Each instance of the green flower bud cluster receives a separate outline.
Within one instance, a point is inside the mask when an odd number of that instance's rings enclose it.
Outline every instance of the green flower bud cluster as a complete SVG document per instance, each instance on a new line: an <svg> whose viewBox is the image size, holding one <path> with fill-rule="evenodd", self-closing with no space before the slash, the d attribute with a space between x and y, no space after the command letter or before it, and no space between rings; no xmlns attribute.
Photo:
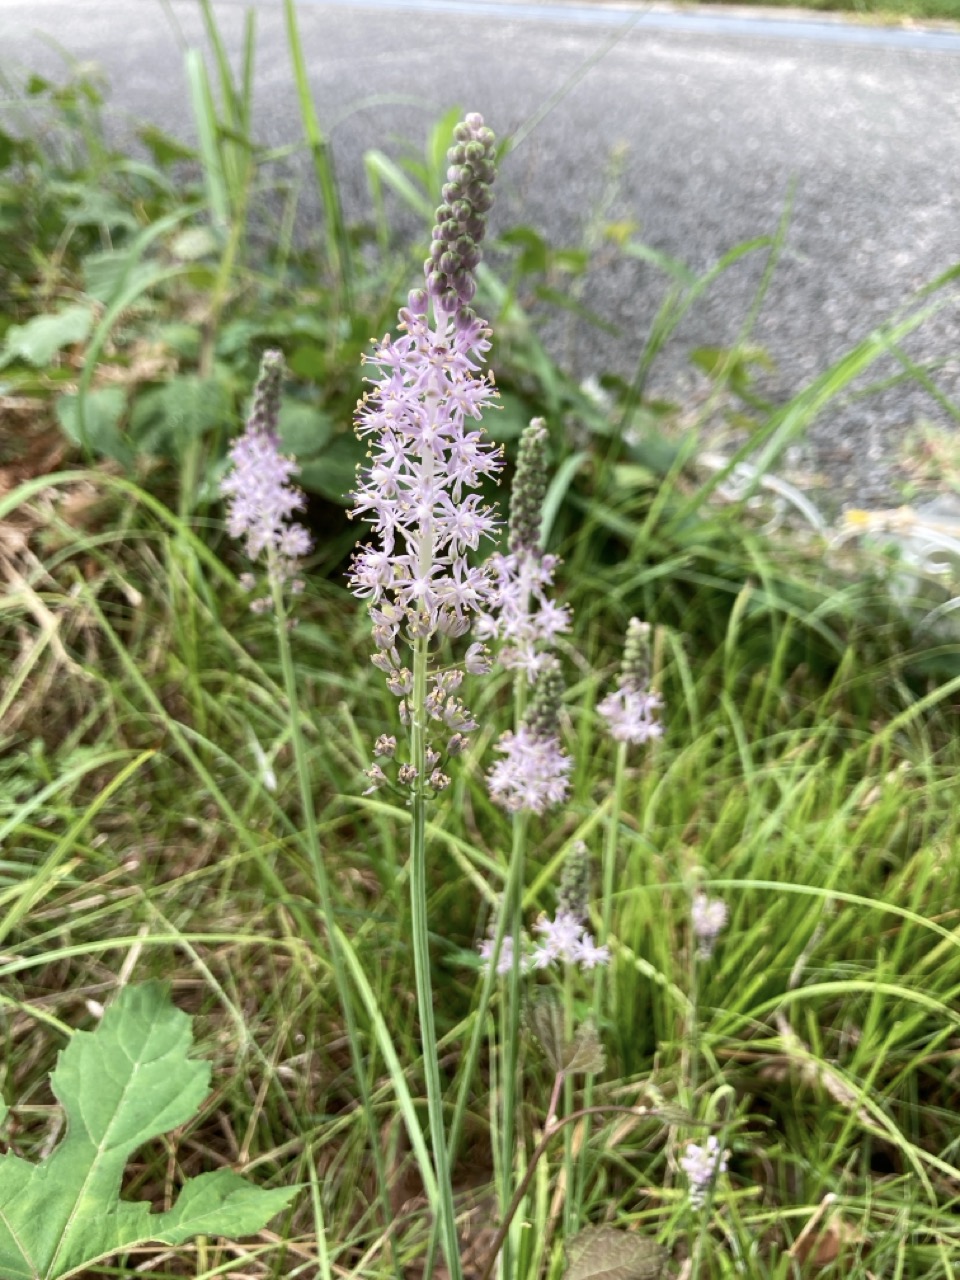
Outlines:
<svg viewBox="0 0 960 1280"><path fill-rule="evenodd" d="M514 555L541 551L540 530L547 485L548 461L547 457L548 433L544 419L536 417L522 433L510 502L509 529L509 549Z"/></svg>
<svg viewBox="0 0 960 1280"><path fill-rule="evenodd" d="M582 841L577 841L570 851L564 864L557 899L557 915L567 914L582 922L587 919L590 894L590 857L586 844Z"/></svg>
<svg viewBox="0 0 960 1280"><path fill-rule="evenodd" d="M629 620L625 639L621 671L621 685L626 688L641 690L647 687L650 677L650 624L641 621L635 617Z"/></svg>
<svg viewBox="0 0 960 1280"><path fill-rule="evenodd" d="M537 739L555 738L558 734L560 710L565 690L560 664L554 657L545 660L539 671L533 697L524 718L524 724Z"/></svg>
<svg viewBox="0 0 960 1280"><path fill-rule="evenodd" d="M247 425L248 430L264 432L274 436L278 427L282 380L284 369L284 358L282 352L275 350L267 350L263 355L258 378L254 390L253 404Z"/></svg>
<svg viewBox="0 0 960 1280"><path fill-rule="evenodd" d="M437 210L429 259L424 263L428 292L443 311L452 313L469 304L475 293L474 271L481 258L480 246L486 227L485 215L494 201L490 188L495 175L494 152L494 135L478 113L470 113L454 130L455 143L448 151L447 181L442 190L443 203Z"/></svg>

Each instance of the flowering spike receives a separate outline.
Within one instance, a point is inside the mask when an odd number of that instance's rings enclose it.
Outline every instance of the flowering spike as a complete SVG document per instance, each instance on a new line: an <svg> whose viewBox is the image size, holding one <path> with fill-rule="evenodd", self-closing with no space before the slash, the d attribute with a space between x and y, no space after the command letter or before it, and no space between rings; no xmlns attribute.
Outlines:
<svg viewBox="0 0 960 1280"><path fill-rule="evenodd" d="M507 732L501 738L496 749L505 757L493 766L488 775L488 787L493 800L509 812L525 810L540 813L563 802L569 789L568 775L572 766L570 758L561 752L559 738L559 712L564 689L558 661L550 657L541 670L533 699L522 724L515 733Z"/></svg>
<svg viewBox="0 0 960 1280"><path fill-rule="evenodd" d="M695 1209L702 1208L715 1181L727 1168L727 1153L720 1148L719 1141L715 1135L709 1135L704 1146L693 1143L688 1143L685 1154L679 1162L688 1179L690 1204Z"/></svg>
<svg viewBox="0 0 960 1280"><path fill-rule="evenodd" d="M477 491L484 479L496 476L502 464L499 450L486 439L478 422L496 394L492 378L480 370L489 345L489 329L466 305L474 295L471 273L479 261L480 215L489 205L489 185L493 178L493 134L473 114L457 127L445 204L438 212L425 288L413 290L399 316L400 337L384 337L367 359L378 371L357 409L356 434L372 439L368 464L359 474L352 513L373 525L375 543L358 547L349 583L355 595L368 601L374 625L375 664L386 673L388 686L400 701L400 719L419 742L427 718L444 724L453 754L463 749L463 736L478 726L455 692L464 673L450 670L427 675L425 694L414 676L418 662L430 665L429 641L466 636L476 613L490 604L490 570L470 564L471 555L500 523ZM415 779L404 769L404 779L441 791L449 782L435 758L422 760ZM473 674L490 669L484 646L479 642L467 648L466 667ZM405 642L414 652L408 666L400 655ZM424 701L414 706L413 693Z"/></svg>
<svg viewBox="0 0 960 1280"><path fill-rule="evenodd" d="M655 716L662 706L662 700L659 694L649 688L650 668L650 625L633 617L629 622L625 640L620 681L617 689L597 704L597 711L607 722L609 732L616 741L639 744L662 737L663 725Z"/></svg>
<svg viewBox="0 0 960 1280"><path fill-rule="evenodd" d="M312 542L307 530L298 523L289 523L290 514L306 506L304 494L288 481L300 470L295 462L281 454L277 430L284 363L280 351L267 351L262 358L259 376L254 390L253 405L244 433L233 443L229 455L232 466L220 483L221 494L230 498L228 510L228 531L232 537L245 540L245 550L250 560L256 560L265 552L269 577L279 582L289 582L292 590L302 590L302 582L295 577L298 559L310 551ZM254 609L270 608L269 600L254 601Z"/></svg>
<svg viewBox="0 0 960 1280"><path fill-rule="evenodd" d="M524 431L521 440L511 499L509 534L509 554L492 556L490 562L495 582L491 609L481 615L477 629L482 636L501 640L500 661L504 667L525 670L532 683L546 656L543 650L551 646L557 635L568 630L570 623L569 609L548 599L558 558L543 553L540 530L547 479L547 430L543 419L534 419Z"/></svg>
<svg viewBox="0 0 960 1280"><path fill-rule="evenodd" d="M698 945L698 955L702 960L710 959L719 936L726 925L729 913L726 903L719 899L710 899L705 893L699 892L694 896L691 911L691 918L693 933Z"/></svg>

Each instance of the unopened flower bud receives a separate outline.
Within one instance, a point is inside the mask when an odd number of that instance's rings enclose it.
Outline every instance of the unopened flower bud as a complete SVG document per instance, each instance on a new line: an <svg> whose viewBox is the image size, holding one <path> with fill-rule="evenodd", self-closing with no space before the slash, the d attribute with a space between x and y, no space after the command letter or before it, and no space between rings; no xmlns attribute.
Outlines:
<svg viewBox="0 0 960 1280"><path fill-rule="evenodd" d="M549 438L545 422L542 418L533 419L522 434L511 496L509 527L509 549L516 554L523 552L542 553L541 527L548 475L547 451Z"/></svg>
<svg viewBox="0 0 960 1280"><path fill-rule="evenodd" d="M370 659L372 665L389 675L393 673L399 666L399 656L394 648L387 652L381 650L373 654Z"/></svg>
<svg viewBox="0 0 960 1280"><path fill-rule="evenodd" d="M463 752L467 745L467 738L461 733L456 733L452 735L447 744L447 752L449 756L454 757L459 755Z"/></svg>
<svg viewBox="0 0 960 1280"><path fill-rule="evenodd" d="M532 701L524 719L524 723L536 737L547 738L556 736L559 731L559 717L564 691L564 685L559 663L555 658L549 657L543 663L539 672Z"/></svg>
<svg viewBox="0 0 960 1280"><path fill-rule="evenodd" d="M374 747L374 754L379 757L383 757L392 758L395 754L397 743L396 737L391 735L381 735L377 740Z"/></svg>
<svg viewBox="0 0 960 1280"><path fill-rule="evenodd" d="M450 778L439 769L435 769L431 774L429 778L429 784L433 790L438 792L443 790L450 785Z"/></svg>
<svg viewBox="0 0 960 1280"><path fill-rule="evenodd" d="M386 682L389 691L399 697L411 693L413 688L413 679L412 674L408 668L403 668L398 671L391 671Z"/></svg>
<svg viewBox="0 0 960 1280"><path fill-rule="evenodd" d="M386 784L388 779L379 765L375 764L368 769L364 771L364 776L370 780L371 784L363 793L365 796L371 794Z"/></svg>
<svg viewBox="0 0 960 1280"><path fill-rule="evenodd" d="M587 917L590 892L590 872L589 855L586 844L582 841L577 841L573 846L564 864L557 899L557 914L564 913L580 921L585 921Z"/></svg>
<svg viewBox="0 0 960 1280"><path fill-rule="evenodd" d="M651 629L649 624L634 617L629 620L625 639L622 666L622 684L638 688L645 687L649 680L650 642L649 638Z"/></svg>
<svg viewBox="0 0 960 1280"><path fill-rule="evenodd" d="M492 205L490 186L494 178L495 138L476 113L471 118L458 124L454 132L455 142L447 154L448 167L442 191L443 203L437 210L430 256L425 264L427 287L437 307L452 315L473 298L476 285L472 274L479 262L479 246L485 228L482 216Z"/></svg>
<svg viewBox="0 0 960 1280"><path fill-rule="evenodd" d="M404 785L410 785L417 779L418 772L415 766L409 763L402 764L398 771L398 781Z"/></svg>

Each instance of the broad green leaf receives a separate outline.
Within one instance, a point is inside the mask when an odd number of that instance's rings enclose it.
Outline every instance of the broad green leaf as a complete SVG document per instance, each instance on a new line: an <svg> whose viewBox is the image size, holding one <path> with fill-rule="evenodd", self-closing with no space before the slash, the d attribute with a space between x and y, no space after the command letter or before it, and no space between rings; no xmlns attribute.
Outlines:
<svg viewBox="0 0 960 1280"><path fill-rule="evenodd" d="M190 1120L209 1089L210 1065L190 1058L192 1031L189 1018L172 1005L162 985L153 983L123 991L93 1032L77 1032L59 1056L52 1078L53 1091L67 1114L66 1136L47 1158L36 1164L10 1154L0 1157L0 1275L5 1280L55 1280L76 1274L109 1255L151 1241L175 1246L195 1235L246 1235L260 1230L291 1199L292 1189L258 1190L227 1169L188 1180L172 1210L154 1215L147 1204L119 1200L122 1175L128 1158L145 1142Z"/></svg>
<svg viewBox="0 0 960 1280"><path fill-rule="evenodd" d="M140 395L131 413L130 434L140 452L176 456L186 448L191 441L218 427L223 427L231 418L231 404L226 388L218 378L204 378L194 375L182 375Z"/></svg>
<svg viewBox="0 0 960 1280"><path fill-rule="evenodd" d="M329 441L333 431L333 421L329 415L310 405L291 400L285 400L280 407L278 429L281 445L284 452L299 458L307 458L318 454Z"/></svg>
<svg viewBox="0 0 960 1280"><path fill-rule="evenodd" d="M119 250L109 250L88 254L83 261L84 283L86 294L102 303L109 303L124 286L134 285L139 291L148 289L153 281L156 271L156 264L150 261L137 261L129 249Z"/></svg>
<svg viewBox="0 0 960 1280"><path fill-rule="evenodd" d="M36 367L42 367L50 362L59 351L66 347L85 341L93 327L93 313L91 307L77 304L66 307L58 313L36 316L22 325L11 326L7 331L3 349L0 353L0 367L16 359L21 359Z"/></svg>
<svg viewBox="0 0 960 1280"><path fill-rule="evenodd" d="M567 1266L563 1280L659 1280L666 1262L666 1251L657 1243L641 1235L610 1226L587 1227L567 1243Z"/></svg>
<svg viewBox="0 0 960 1280"><path fill-rule="evenodd" d="M333 502L346 503L349 495L356 487L356 468L365 460L364 445L352 434L337 436L322 453L302 466L298 476L298 482L305 490L318 493Z"/></svg>
<svg viewBox="0 0 960 1280"><path fill-rule="evenodd" d="M89 448L97 455L115 460L126 466L133 462L133 453L119 426L125 410L126 398L123 387L111 386L95 389L87 394L84 409L84 429L81 434L78 403L79 397L74 393L62 395L56 403L56 416L64 432L71 441Z"/></svg>

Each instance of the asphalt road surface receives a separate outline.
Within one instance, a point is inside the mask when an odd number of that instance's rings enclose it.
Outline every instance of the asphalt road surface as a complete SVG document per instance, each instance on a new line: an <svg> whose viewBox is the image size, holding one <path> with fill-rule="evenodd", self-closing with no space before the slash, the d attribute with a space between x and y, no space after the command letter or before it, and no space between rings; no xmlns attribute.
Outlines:
<svg viewBox="0 0 960 1280"><path fill-rule="evenodd" d="M787 243L752 335L776 364L763 386L775 399L786 399L909 301L914 292L960 259L957 177L960 172L960 35L893 31L803 17L772 21L733 11L694 12L481 0L435 0L411 6L392 0L333 4L308 1L300 4L300 23L320 119L330 132L351 215L370 210L360 157L373 144L396 153L402 137L420 143L441 110L456 103L481 112L499 135L522 130L556 94L560 97L504 164L494 216L497 228L529 223L555 244L578 245L597 216L636 221L646 243L703 271L739 242L774 230L794 189ZM107 0L0 0L0 64L7 74L63 67L47 36L74 57L99 62L110 79L115 127L122 132L131 117L150 117L172 132L192 136L180 45L170 12L189 41L203 42L194 0ZM924 420L949 426L951 415L924 390L902 383L828 407L811 434L804 463L827 472L836 499L869 506L896 500L896 462L908 430ZM596 270L583 301L621 327L620 338L581 330L571 351L561 326L550 334L559 354L574 360L578 374L631 370L666 285L651 266L621 259ZM732 343L746 320L764 263L754 254L725 275L696 307L654 370L654 388L686 398L697 391L687 356L692 347ZM257 134L266 145L299 139L300 127L279 1L258 2ZM940 388L960 402L960 313L954 299L906 345L912 359L936 362ZM244 4L220 2L216 10L231 51L239 50ZM865 380L870 382L899 368L892 360Z"/></svg>

